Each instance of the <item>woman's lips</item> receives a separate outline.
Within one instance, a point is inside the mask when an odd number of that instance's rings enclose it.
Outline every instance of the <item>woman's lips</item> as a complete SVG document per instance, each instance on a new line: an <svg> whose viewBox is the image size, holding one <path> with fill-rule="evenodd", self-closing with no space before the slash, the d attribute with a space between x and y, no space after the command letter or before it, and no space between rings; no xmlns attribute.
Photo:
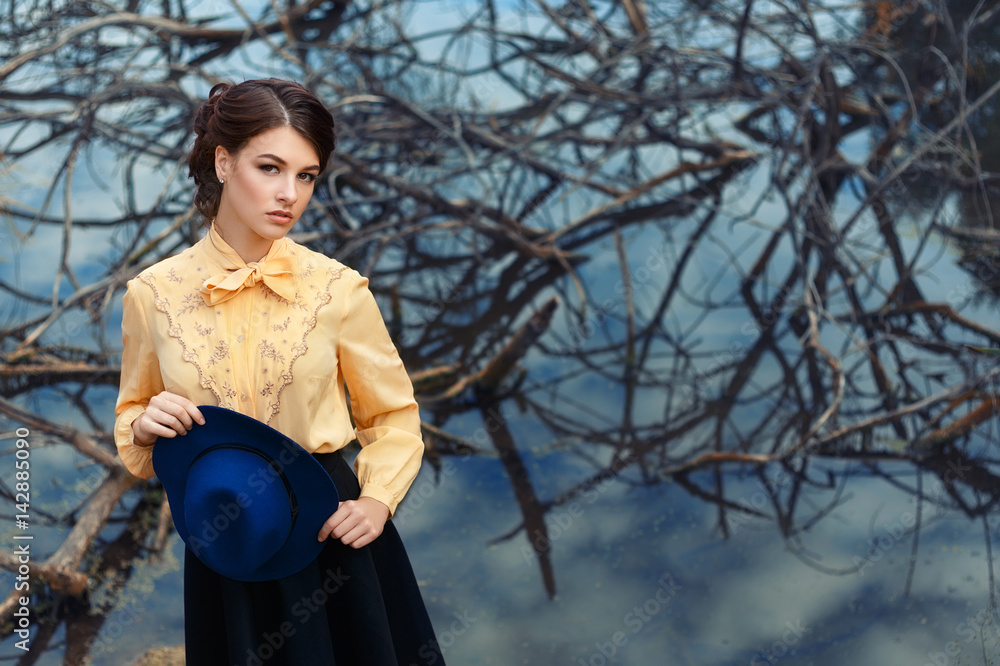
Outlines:
<svg viewBox="0 0 1000 666"><path fill-rule="evenodd" d="M271 211L267 213L267 217L273 222L280 224L289 224L293 219L292 215L284 211Z"/></svg>

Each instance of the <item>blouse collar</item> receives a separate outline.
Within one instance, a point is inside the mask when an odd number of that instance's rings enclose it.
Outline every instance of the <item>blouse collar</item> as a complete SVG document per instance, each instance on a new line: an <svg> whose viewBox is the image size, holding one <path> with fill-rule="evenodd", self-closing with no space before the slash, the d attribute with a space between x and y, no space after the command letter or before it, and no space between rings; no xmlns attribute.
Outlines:
<svg viewBox="0 0 1000 666"><path fill-rule="evenodd" d="M214 260L225 270L234 270L247 267L248 263L244 261L237 251L226 242L219 232L213 218L208 232L206 248ZM266 255L259 261L249 263L264 264L270 259L288 254L288 239L284 237L273 241Z"/></svg>
<svg viewBox="0 0 1000 666"><path fill-rule="evenodd" d="M284 238L273 241L268 253L259 261L246 263L235 250L220 235L213 221L208 234L206 243L202 244L210 259L222 269L219 273L213 275L204 281L199 291L209 305L214 306L234 298L246 288L262 282L276 294L288 301L295 301L297 297L297 283L294 258L289 246L290 242Z"/></svg>

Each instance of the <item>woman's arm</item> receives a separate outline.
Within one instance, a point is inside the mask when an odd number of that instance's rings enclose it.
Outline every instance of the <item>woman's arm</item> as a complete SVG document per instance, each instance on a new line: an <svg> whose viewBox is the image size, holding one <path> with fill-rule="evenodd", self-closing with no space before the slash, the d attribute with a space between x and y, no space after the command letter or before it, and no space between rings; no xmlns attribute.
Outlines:
<svg viewBox="0 0 1000 666"><path fill-rule="evenodd" d="M145 311L139 289L145 288L139 281L133 280L128 283L123 300L122 336L123 342L120 388L116 406L115 441L119 455L130 472L141 478L151 478L155 474L152 467L152 446L159 436L171 437L186 433L196 421L203 423L203 418L195 405L188 399L164 390L158 360L149 330Z"/></svg>
<svg viewBox="0 0 1000 666"><path fill-rule="evenodd" d="M339 334L338 361L349 393L357 438L362 447L354 463L361 487L361 499L342 503L320 531L320 540L330 534L347 544L358 547L375 539L409 487L419 470L424 447L421 437L419 410L413 395L412 384L388 332L366 279L349 270L349 279Z"/></svg>

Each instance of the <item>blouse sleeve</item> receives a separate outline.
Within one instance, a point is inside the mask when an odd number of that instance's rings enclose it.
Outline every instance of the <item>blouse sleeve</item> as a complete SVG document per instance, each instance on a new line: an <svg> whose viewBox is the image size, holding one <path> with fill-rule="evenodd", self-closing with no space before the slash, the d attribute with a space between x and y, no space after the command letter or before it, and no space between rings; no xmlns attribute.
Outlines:
<svg viewBox="0 0 1000 666"><path fill-rule="evenodd" d="M361 496L371 497L386 504L392 514L419 471L424 446L421 437L419 412L410 380L389 335L374 298L367 286L369 280L356 274L349 291L342 321L338 358L347 387L358 440L362 448L355 461L355 469L361 485Z"/></svg>
<svg viewBox="0 0 1000 666"><path fill-rule="evenodd" d="M116 416L114 435L116 446L120 457L128 470L137 477L149 479L155 475L152 464L152 446L146 447L135 444L131 424L145 409L151 397L161 392L163 387L158 360L154 349L142 300L137 292L142 287L138 281L130 280L123 298L122 338L123 342L120 388L115 410Z"/></svg>

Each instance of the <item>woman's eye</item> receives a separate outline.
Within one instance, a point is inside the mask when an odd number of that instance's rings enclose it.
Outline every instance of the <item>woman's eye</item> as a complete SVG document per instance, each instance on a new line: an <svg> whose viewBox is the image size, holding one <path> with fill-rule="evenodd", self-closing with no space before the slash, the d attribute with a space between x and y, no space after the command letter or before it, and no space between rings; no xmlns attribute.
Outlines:
<svg viewBox="0 0 1000 666"><path fill-rule="evenodd" d="M316 175L309 173L302 173L299 178L308 183L311 183L315 181L317 177Z"/></svg>
<svg viewBox="0 0 1000 666"><path fill-rule="evenodd" d="M272 173L277 171L277 167L273 165L263 165L259 168L264 171L268 173Z"/></svg>

